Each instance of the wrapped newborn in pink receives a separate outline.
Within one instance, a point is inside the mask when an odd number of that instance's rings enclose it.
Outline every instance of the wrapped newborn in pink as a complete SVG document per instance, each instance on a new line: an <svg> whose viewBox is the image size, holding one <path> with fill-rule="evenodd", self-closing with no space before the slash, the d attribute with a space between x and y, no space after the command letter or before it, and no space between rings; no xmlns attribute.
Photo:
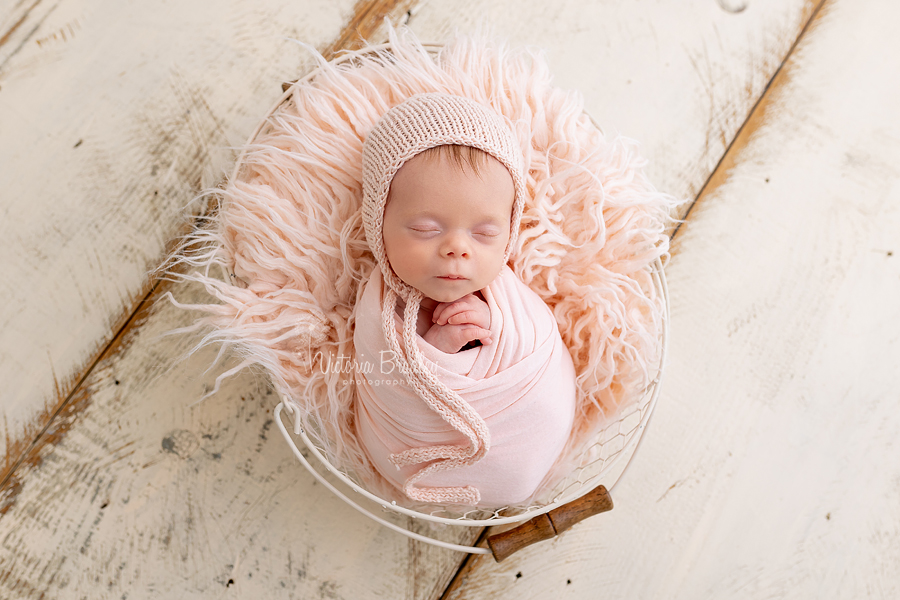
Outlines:
<svg viewBox="0 0 900 600"><path fill-rule="evenodd" d="M496 507L525 503L540 488L570 436L575 412L575 371L551 310L505 266L516 240L525 194L520 151L508 125L488 108L462 97L422 93L389 110L368 134L363 153L364 220L367 240L378 263L356 307L354 340L358 381L357 429L362 446L376 470L413 500Z"/></svg>
<svg viewBox="0 0 900 600"><path fill-rule="evenodd" d="M490 331L492 343L453 354L442 352L420 337L416 340L428 366L446 386L460 394L484 420L490 433L490 449L480 461L471 465L436 473L419 481L420 485L431 487L459 487L470 485L480 490L480 505L499 506L524 502L535 491L563 448L572 427L575 392L573 363L558 333L553 315L541 299L517 279L510 269L506 268L483 292L491 313ZM411 465L396 469L389 457L414 447L466 444L467 439L427 406L402 377L385 343L380 320L382 301L380 271L370 281L360 303L354 340L359 364L373 365L372 372L360 378L357 417L360 438L380 474L402 488L406 480L422 467ZM397 317L398 330L403 326Z"/></svg>

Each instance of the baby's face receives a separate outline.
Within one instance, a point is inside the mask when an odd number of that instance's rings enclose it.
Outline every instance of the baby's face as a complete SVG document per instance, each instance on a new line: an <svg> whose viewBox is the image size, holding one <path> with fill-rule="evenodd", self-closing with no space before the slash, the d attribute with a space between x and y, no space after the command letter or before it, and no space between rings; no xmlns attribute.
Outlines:
<svg viewBox="0 0 900 600"><path fill-rule="evenodd" d="M478 176L467 167L462 169L443 155L422 156L417 155L402 166L393 179L384 217L383 236L387 258L398 278L437 302L452 302L484 288L498 275L504 264L504 256L510 233L510 222L515 190L511 175L499 161L491 157Z"/></svg>

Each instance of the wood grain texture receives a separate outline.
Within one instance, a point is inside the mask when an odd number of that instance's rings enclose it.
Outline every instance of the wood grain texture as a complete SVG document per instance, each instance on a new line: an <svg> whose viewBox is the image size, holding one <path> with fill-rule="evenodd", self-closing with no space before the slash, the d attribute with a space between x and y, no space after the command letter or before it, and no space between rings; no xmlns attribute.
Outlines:
<svg viewBox="0 0 900 600"><path fill-rule="evenodd" d="M884 1L828 1L784 68L784 82L772 91L765 118L737 150L729 170L690 215L667 273L672 297L671 359L656 416L635 465L614 491L618 507L602 519L589 520L542 548L526 549L498 566L482 560L448 591L449 599L606 598L895 598L900 590L900 414L896 409L900 377L900 266L897 249L900 229L900 83L892 74L900 71L900 49L895 31L900 9Z"/></svg>
<svg viewBox="0 0 900 600"><path fill-rule="evenodd" d="M223 369L201 374L212 358L206 353L174 368L170 365L185 349L183 339L150 343L157 334L187 322L189 316L166 308L141 312L70 396L71 402L42 436L21 467L0 525L0 596L146 598L194 597L437 598L462 556L428 547L372 525L321 489L296 465L272 427L265 377L247 373L197 408L187 408ZM1 285L24 288L32 305L23 315L45 319L57 291L50 281L87 297L83 304L94 310L111 288L121 292L94 313L52 313L69 326L66 337L34 327L34 340L71 344L76 357L93 356L132 309L121 298L131 298L140 274L157 260L165 241L164 229L198 187L219 177L212 165L228 165L229 152L216 159L218 144L243 142L233 131L250 131L281 83L303 72L303 55L280 56L255 33L299 23L317 32L326 20L309 2L288 8L273 2L226 14L231 29L214 20L209 31L198 35L199 7L190 3L141 21L123 14L137 5L101 6L123 31L111 33L82 24L74 32L84 40L114 39L94 46L93 53L121 51L123 38L140 38L124 48L145 48L149 83L136 76L126 80L134 89L122 97L118 75L102 77L101 59L66 79L40 79L39 54L19 50L0 72L0 103L10 88L36 92L94 77L92 87L42 108L58 126L43 138L35 134L19 171L32 174L47 154L72 171L60 180L0 174L0 183L29 184L28 197L49 197L48 222L77 240L61 248L51 227L28 265ZM658 185L685 196L699 189L756 99L809 13L809 2L757 2L738 16L697 0L672 13L662 4L564 2L556 4L499 2L486 8L468 2L425 3L409 22L424 39L441 39L452 27L487 22L513 42L548 46L560 84L585 90L589 110L605 127L643 140ZM578 577L566 585L552 557L562 557L576 572L618 576L589 534L582 554L560 554L560 539L542 544L543 570L490 572L497 582L552 597L567 592L592 597ZM62 5L43 22L47 48L57 47L55 60L71 69L72 37L59 35L79 12ZM29 373L30 394L54 388L50 365L23 353L16 373ZM648 511L631 497L597 524L622 530ZM153 54L151 39L174 23L171 54ZM470 575L475 585L452 592L494 598L477 567ZM97 220L112 224L98 229L79 214L87 199L100 199ZM241 81L223 76L209 49L244 75ZM107 148L101 167L76 154L94 146ZM72 387L73 359L67 372L54 362L61 391ZM477 531L457 530L436 533L458 542L470 543ZM127 139L156 139L152 161ZM114 127L135 114L148 116L119 137ZM165 183L180 200L146 200ZM634 581L645 581L647 565L642 563L624 569ZM156 239L157 246L134 253L131 240ZM213 73L196 73L189 66L199 56ZM4 362L8 357L21 335L3 340ZM59 191L65 182L78 193L71 204ZM239 109L227 104L243 93L254 97ZM92 348L81 330L102 332ZM705 93L702 72L713 80L714 94ZM577 538L584 524L563 535L562 542ZM8 39L27 31L31 13ZM175 295L190 302L194 292L178 288ZM0 110L0 130L6 132L11 121ZM666 496L673 499L685 484L676 482ZM101 314L107 314L102 327L86 327ZM96 112L93 123L71 117ZM78 50L84 61L92 56L85 45ZM163 203L154 209L139 206L144 201ZM301 31L294 36L323 46ZM648 489L660 497L658 479ZM217 109L203 110L201 98ZM431 535L428 525L412 525Z"/></svg>
<svg viewBox="0 0 900 600"><path fill-rule="evenodd" d="M364 41L374 41L386 38L385 19L394 24L406 24L413 12L421 2L417 0L358 0L352 17L332 44L322 53L325 58L329 60L335 57L340 51L357 49L362 46Z"/></svg>
<svg viewBox="0 0 900 600"><path fill-rule="evenodd" d="M3 3L0 43L0 255L6 271L0 286L0 381L4 382L0 407L2 482L148 292L147 272L158 264L169 240L185 227L182 210L201 189L216 182L233 157L229 146L242 144L270 103L279 96L278 83L301 70L310 56L285 38L297 38L325 48L339 32L353 5L349 0L296 3L268 0L250 5L234 4L215 10L199 0L165 4L92 0L35 0ZM192 206L187 213L202 212L203 206Z"/></svg>
<svg viewBox="0 0 900 600"><path fill-rule="evenodd" d="M361 516L320 485L296 462L274 425L272 411L278 400L262 378L249 373L230 380L216 396L190 407L213 383L215 373L202 373L214 359L214 351L202 352L179 364L171 361L187 352L190 340L163 336L173 328L190 323L190 314L161 302L154 310L146 309L117 349L102 358L82 388L82 405L72 419L53 422L67 431L56 444L40 446L39 466L26 466L17 500L0 520L0 598L207 598L228 595L243 598L428 598L440 593L462 556L411 541ZM458 543L472 543L478 531L444 529L412 524L423 533ZM184 288L173 290L184 301L199 301L201 295Z"/></svg>
<svg viewBox="0 0 900 600"><path fill-rule="evenodd" d="M209 378L196 377L212 362L212 355L199 356L175 373L169 367L185 349L185 340L157 340L155 336L187 323L191 315L169 308L157 317L145 305L122 329L22 461L0 496L0 539L4 539L0 560L0 597L208 597L222 593L272 597L363 598L374 592L392 597L422 598L438 596L461 560L461 555L413 542L374 525L322 490L314 491L315 482L297 466L280 437L269 438L273 425L265 380L251 376L233 381L241 393L221 392L226 411L203 412L211 403L193 409L188 405L208 389ZM411 529L458 543L472 543L479 532L471 530L440 531L418 523L406 523ZM307 507L311 500L333 515L331 522ZM351 571L353 583L329 576ZM189 468L167 465L166 458L194 465ZM174 290L183 300L198 300L185 290ZM371 542L380 539L388 533L388 544ZM285 503L274 500L288 490ZM276 458L262 452L266 443ZM292 475L300 476L297 490ZM328 538L324 547L317 538Z"/></svg>
<svg viewBox="0 0 900 600"><path fill-rule="evenodd" d="M682 198L695 199L813 12L821 0L754 0L744 12L730 13L711 0L694 0L672 3L558 1L551 3L484 3L477 0L448 0L424 4L409 21L423 39L441 39L455 30L480 31L509 39L512 44L526 44L545 49L558 86L583 92L586 109L609 136L622 135L640 141L642 154L649 160L648 173L657 187Z"/></svg>
<svg viewBox="0 0 900 600"><path fill-rule="evenodd" d="M715 169L708 178L694 201L690 203L682 210L681 219L688 220L691 212L697 205L699 201L716 196L716 189L726 181L735 166L736 157L740 156L744 148L753 137L760 126L767 121L773 106L773 100L779 97L781 88L788 83L792 72L783 68L801 39L819 24L825 4L824 0L819 0L815 6L789 53L773 75L765 91L759 98L723 155ZM681 222L672 230L672 254L677 253Z"/></svg>
<svg viewBox="0 0 900 600"><path fill-rule="evenodd" d="M492 533L486 537L487 544L497 562L501 562L516 552L532 544L550 539L565 532L580 521L613 509L614 504L605 486L600 485L583 496L500 533Z"/></svg>

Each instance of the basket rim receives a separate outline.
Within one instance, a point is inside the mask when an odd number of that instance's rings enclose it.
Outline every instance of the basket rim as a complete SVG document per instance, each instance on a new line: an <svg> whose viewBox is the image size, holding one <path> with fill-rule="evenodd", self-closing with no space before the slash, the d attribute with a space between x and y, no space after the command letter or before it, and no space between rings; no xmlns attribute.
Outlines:
<svg viewBox="0 0 900 600"><path fill-rule="evenodd" d="M528 508L511 516L502 517L498 514L508 507L493 509L494 516L486 519L466 518L467 513L488 512L488 509L473 508L459 517L452 518L439 516L398 505L395 501L388 501L371 492L357 483L347 474L333 465L323 454L302 428L298 412L294 414L293 400L285 396L276 408L278 416L283 405L294 417L294 434L299 436L309 450L330 473L351 489L384 509L389 510L414 518L447 525L478 527L518 523L548 512L583 496L595 488L603 478L618 465L627 454L626 450L632 450L624 467L612 483L605 486L611 491L626 472L639 448L659 397L667 350L669 306L669 295L662 262L658 257L653 263L652 270L655 286L662 295L664 310L660 335L660 353L655 378L648 384L642 399L650 395L640 422L608 465L604 465L602 469L580 485L574 493L568 494L561 493L549 503ZM296 455L301 453L283 425L279 416L276 422ZM622 420L621 416L595 434L595 438L605 432L607 428ZM337 495L371 517L375 517L342 495ZM298 456L307 467L316 477L321 478L302 457ZM592 446L585 442L582 453ZM641 405L640 399L635 405Z"/></svg>
<svg viewBox="0 0 900 600"><path fill-rule="evenodd" d="M325 457L301 426L299 406L286 394L276 408L276 423L295 454L313 475L344 500L371 518L392 528L397 528L375 516L336 490L322 478L305 459L280 418L281 406L294 416L293 434L300 436L304 444L329 472L351 489L384 509L396 512L412 518L448 525L479 527L517 523L548 512L557 507L577 499L591 491L628 454L628 459L618 476L607 488L611 490L626 472L638 450L658 398L666 356L669 313L669 298L662 259L656 257L650 266L655 287L664 300L660 334L659 356L655 366L655 377L648 384L642 396L633 405L636 409L626 415L618 415L578 449L573 455L582 454L591 448L597 437L611 426L637 411L643 411L639 424L629 433L622 447L612 458L611 462L578 486L573 493L559 492L551 502L527 508L510 516L499 516L507 507L492 510L474 507L460 516L451 518L428 513L398 505L395 501L388 501L362 487L347 474L336 467ZM296 89L316 77L323 68L321 64L287 87L261 119L242 147L230 176L226 182L237 180L249 149L269 123L270 118L291 98ZM330 66L338 66L361 56L392 50L393 45L390 41L358 50L348 51L325 63ZM419 42L432 55L437 54L446 44L434 42ZM493 512L493 516L485 519L467 518L467 514ZM603 130L587 110L582 111L601 135ZM405 530L401 532L417 539L418 534ZM436 510L443 505L435 505Z"/></svg>
<svg viewBox="0 0 900 600"><path fill-rule="evenodd" d="M268 122L269 118L291 97L295 88L313 79L323 67L319 65L301 78L293 82L272 105L248 137L235 161L235 165L227 181L232 181L237 178L248 150L248 146L254 142ZM347 51L343 54L326 62L329 66L337 66L363 55L376 53L386 50L391 50L393 46L390 41L367 47L362 49ZM430 42L420 42L422 47L434 54L444 47L444 43Z"/></svg>
<svg viewBox="0 0 900 600"><path fill-rule="evenodd" d="M235 161L235 165L227 181L232 181L236 179L242 166L249 145L253 143L262 131L269 119L285 102L289 100L295 88L309 81L316 76L321 69L321 64L301 78L293 82L272 105L248 137ZM342 64L362 55L377 53L386 50L390 51L393 46L391 42L384 43L367 47L359 50L348 51L326 63L332 66L336 66ZM421 46L434 55L447 45L437 42L420 42ZM602 128L589 112L583 111L593 125L599 132L604 133Z"/></svg>

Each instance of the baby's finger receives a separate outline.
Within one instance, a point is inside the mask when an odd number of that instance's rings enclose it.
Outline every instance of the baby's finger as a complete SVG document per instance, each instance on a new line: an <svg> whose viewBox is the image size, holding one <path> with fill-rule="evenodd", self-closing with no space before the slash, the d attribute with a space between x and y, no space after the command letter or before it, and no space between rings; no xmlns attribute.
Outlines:
<svg viewBox="0 0 900 600"><path fill-rule="evenodd" d="M481 329L477 327L466 324L467 325L451 325L441 326L447 335L452 337L451 339L463 344L479 338L481 334Z"/></svg>
<svg viewBox="0 0 900 600"><path fill-rule="evenodd" d="M432 322L440 324L447 324L439 322L441 316L449 306L452 306L452 303L439 303L435 308L432 315Z"/></svg>
<svg viewBox="0 0 900 600"><path fill-rule="evenodd" d="M490 312L486 310L476 310L467 310L459 312L447 318L448 324L461 324L468 323L483 328L490 328L491 320Z"/></svg>
<svg viewBox="0 0 900 600"><path fill-rule="evenodd" d="M488 329L478 328L475 331L477 337L472 339L477 339L484 345L490 345L492 342L491 333Z"/></svg>
<svg viewBox="0 0 900 600"><path fill-rule="evenodd" d="M461 336L465 338L465 341L481 340L485 338L490 339L491 331L474 325L466 325L464 326L456 326Z"/></svg>
<svg viewBox="0 0 900 600"><path fill-rule="evenodd" d="M453 316L466 309L465 304L460 300L452 303L444 303L435 308L433 315L433 322L442 325L451 324L451 320ZM458 320L455 324L459 324Z"/></svg>
<svg viewBox="0 0 900 600"><path fill-rule="evenodd" d="M478 315L475 311L469 310L465 310L451 315L447 319L447 323L453 325L472 323L473 325L477 325L474 321Z"/></svg>

